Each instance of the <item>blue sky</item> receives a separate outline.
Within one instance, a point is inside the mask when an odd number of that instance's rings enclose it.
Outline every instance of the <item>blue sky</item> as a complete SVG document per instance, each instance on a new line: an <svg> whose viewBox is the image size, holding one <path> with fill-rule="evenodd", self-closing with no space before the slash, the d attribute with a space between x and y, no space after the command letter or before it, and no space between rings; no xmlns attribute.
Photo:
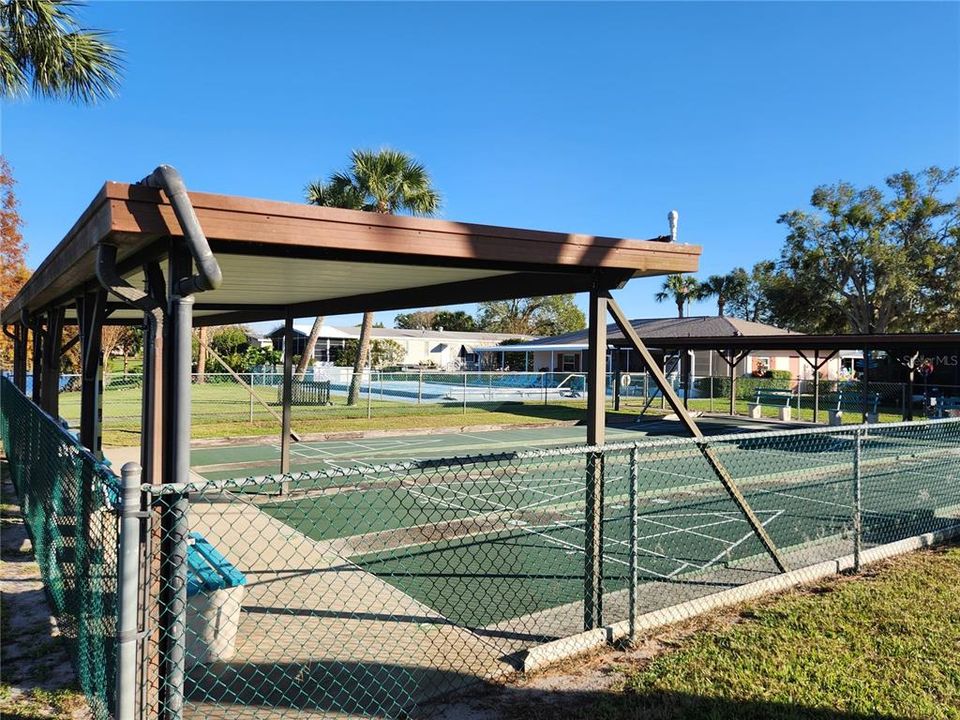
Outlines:
<svg viewBox="0 0 960 720"><path fill-rule="evenodd" d="M410 152L426 164L444 198L443 216L454 220L641 238L667 232L666 212L680 210L680 240L704 246L700 277L777 256L784 235L776 216L806 204L815 185L843 180L875 184L896 170L960 164L960 3L394 4L100 2L81 11L85 24L114 31L114 41L125 49L127 70L119 98L88 109L35 99L2 105L2 151L14 166L32 267L59 241L105 180L139 180L161 162L176 165L193 189L298 201L305 183L343 166L349 149L389 145ZM633 317L671 315L674 307L653 302L658 280L636 280L620 293L621 303ZM693 310L713 314L712 303Z"/></svg>

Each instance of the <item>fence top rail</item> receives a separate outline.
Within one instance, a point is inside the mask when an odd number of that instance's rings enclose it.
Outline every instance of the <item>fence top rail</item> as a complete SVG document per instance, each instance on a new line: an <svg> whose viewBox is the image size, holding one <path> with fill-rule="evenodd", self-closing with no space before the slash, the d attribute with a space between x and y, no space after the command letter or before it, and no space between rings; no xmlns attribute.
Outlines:
<svg viewBox="0 0 960 720"><path fill-rule="evenodd" d="M84 459L89 462L97 473L104 479L120 488L120 480L107 463L98 459L85 447L77 439L63 424L37 405L27 396L5 375L0 375L0 382L8 391L17 393L23 400L29 404L34 412L38 415L68 444Z"/></svg>
<svg viewBox="0 0 960 720"><path fill-rule="evenodd" d="M281 473L221 480L209 480L141 486L144 492L155 495L201 493L248 489L285 482L295 485L302 482L444 468L486 464L507 461L533 460L611 452L652 451L675 447L705 447L719 443L802 437L836 434L851 435L866 431L883 433L900 428L926 428L939 426L960 425L960 418L943 418L891 423L849 425L838 427L831 426L750 433L733 433L696 438L656 438L599 445L581 445L433 459L348 468L338 468L290 473Z"/></svg>

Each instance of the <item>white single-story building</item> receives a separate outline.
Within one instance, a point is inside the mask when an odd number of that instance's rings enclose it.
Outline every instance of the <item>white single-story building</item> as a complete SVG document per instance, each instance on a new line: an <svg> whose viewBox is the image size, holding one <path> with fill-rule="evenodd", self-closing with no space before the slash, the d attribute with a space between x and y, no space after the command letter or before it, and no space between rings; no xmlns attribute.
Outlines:
<svg viewBox="0 0 960 720"><path fill-rule="evenodd" d="M374 327L371 334L371 340L390 340L398 343L405 350L401 365L405 367L427 367L448 370L479 370L479 360L476 350L478 346L497 347L505 341L517 341L528 342L538 339L534 336L498 333L445 330L381 328ZM323 363L335 361L347 341L359 339L360 327L334 326L323 324L314 353L315 359ZM302 355L312 325L294 323L294 355ZM282 325L266 335L277 349L282 348L283 328Z"/></svg>
<svg viewBox="0 0 960 720"><path fill-rule="evenodd" d="M803 335L765 324L727 317L707 316L701 317L632 320L631 325L647 343L655 356L662 361L667 372L676 372L679 365L679 355L676 350L677 341L685 337L727 337L789 335ZM529 354L532 358L531 370L550 372L581 372L586 365L587 330L564 334L510 346L507 351ZM794 379L813 379L813 370L797 350L767 350L749 353L738 365L740 375L760 375L770 370L789 371ZM726 376L730 373L728 366L718 351L690 349L692 377ZM637 354L629 348L617 349L612 345L608 348L607 370L641 371L642 364ZM840 355L826 361L820 374L827 379L837 379L843 371ZM476 348L480 353L497 358L506 348L497 346ZM609 339L621 338L620 330L612 323L607 329ZM812 360L815 354L810 351L803 353ZM797 349L803 350L801 342Z"/></svg>

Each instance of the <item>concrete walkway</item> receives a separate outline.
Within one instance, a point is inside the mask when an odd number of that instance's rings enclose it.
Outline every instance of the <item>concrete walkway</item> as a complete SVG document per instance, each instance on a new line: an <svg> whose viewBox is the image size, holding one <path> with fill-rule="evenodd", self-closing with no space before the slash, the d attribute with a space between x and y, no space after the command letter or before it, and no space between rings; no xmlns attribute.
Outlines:
<svg viewBox="0 0 960 720"><path fill-rule="evenodd" d="M486 678L494 678L513 671L497 646L454 624L386 582L366 572L331 550L329 543L317 543L235 495L191 500L191 524L249 578L243 602L236 654L232 660L194 668L190 673L188 714L193 717L277 716L291 713L328 716L373 715L395 717L411 710L416 704Z"/></svg>

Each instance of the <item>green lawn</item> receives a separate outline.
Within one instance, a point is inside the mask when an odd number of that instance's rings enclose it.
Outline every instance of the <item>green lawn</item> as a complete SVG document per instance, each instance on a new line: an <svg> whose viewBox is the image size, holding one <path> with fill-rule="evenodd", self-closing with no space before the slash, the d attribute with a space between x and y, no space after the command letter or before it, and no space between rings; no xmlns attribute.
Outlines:
<svg viewBox="0 0 960 720"><path fill-rule="evenodd" d="M670 720L701 718L768 718L772 720L851 720L865 718L913 718L931 720L960 718L960 548L954 547L904 556L853 579L841 578L743 608L733 622L723 618L708 624L707 630L674 633L665 644L669 649L651 662L614 666L620 678L613 692L591 694L584 701L550 707L549 717ZM548 717L536 709L517 706L523 717Z"/></svg>
<svg viewBox="0 0 960 720"><path fill-rule="evenodd" d="M426 427L454 427L489 424L507 425L543 421L580 421L585 419L586 398L560 400L550 397L549 404L533 399L522 401L470 401L466 408L457 401L419 404L377 397L376 391L370 401L363 397L358 405L347 406L344 396L334 394L331 406L296 405L292 411L292 426L300 434L373 429L400 429ZM277 386L255 386L253 399L247 389L233 382L209 381L204 384L191 386L193 433L194 439L272 435L278 433L279 423L272 413L280 413ZM104 444L125 446L139 443L141 400L140 375L114 376L108 377L103 396ZM79 422L80 391L74 388L60 393L60 414L75 427ZM726 412L729 406L726 400L692 399L690 405L691 410ZM645 407L642 398L623 398L621 413L634 416ZM860 423L861 414L847 411L843 419L845 423ZM805 407L794 419L813 421L813 410ZM882 411L880 420L884 422L901 420L898 413ZM646 413L653 415L662 413L661 400L655 399ZM747 415L749 402L744 399L736 404L738 414ZM763 408L764 417L775 418L778 410L772 406ZM827 411L822 407L818 420L826 423Z"/></svg>
<svg viewBox="0 0 960 720"><path fill-rule="evenodd" d="M586 401L553 401L548 406L539 401L521 402L492 402L469 404L465 412L461 403L433 403L418 405L414 403L362 398L359 404L347 407L344 396L334 395L329 406L294 406L292 410L292 428L302 434L373 429L400 429L434 427L456 427L487 424L508 425L542 422L566 422L583 420ZM193 439L250 436L270 436L279 432L279 423L270 411L250 396L246 389L236 384L211 382L201 385L193 385L191 393L193 430ZM125 385L108 385L103 392L103 441L105 446L127 446L139 443L141 413L139 379L135 376ZM65 391L60 395L60 414L74 426L79 423L80 391ZM280 409L275 386L256 386L255 395L279 415Z"/></svg>

